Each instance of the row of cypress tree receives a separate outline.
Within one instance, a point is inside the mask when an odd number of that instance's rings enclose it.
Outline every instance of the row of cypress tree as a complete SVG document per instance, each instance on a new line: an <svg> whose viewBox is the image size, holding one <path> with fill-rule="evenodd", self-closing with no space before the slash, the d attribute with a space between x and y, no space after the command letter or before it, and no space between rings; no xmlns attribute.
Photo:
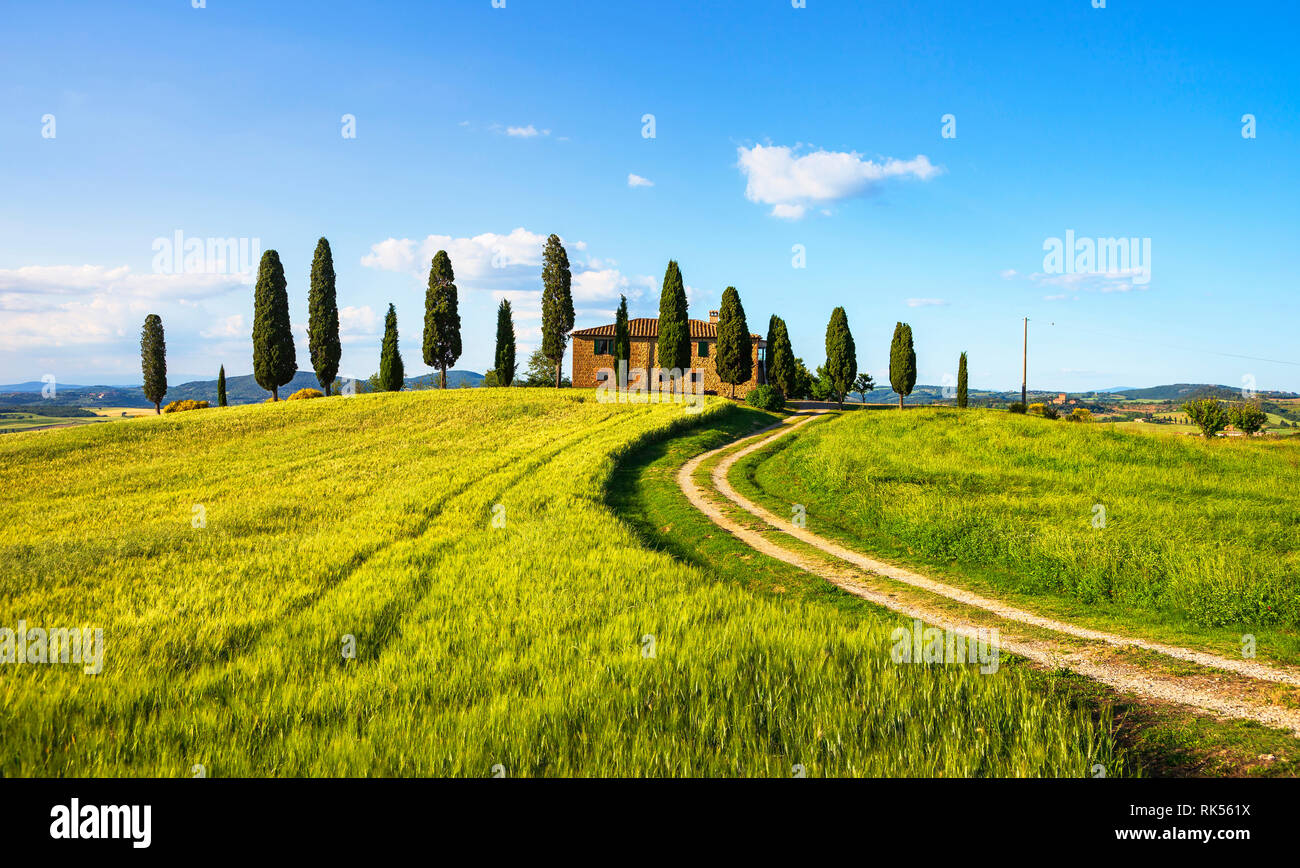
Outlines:
<svg viewBox="0 0 1300 868"><path fill-rule="evenodd" d="M446 251L439 250L433 259L426 296L423 349L425 365L439 369L440 388L446 388L446 371L461 356L462 348L457 293L451 261ZM548 237L543 253L542 332L542 352L555 368L555 386L559 387L563 356L575 318L572 295L572 274L566 251L559 237L553 234ZM515 331L511 304L508 299L502 299L497 309L496 340L494 355L493 382L504 387L512 385L518 368ZM384 349L381 354L380 387L387 390L401 389L401 378L392 372L401 368L400 356L397 351L396 313L390 304L385 329Z"/></svg>
<svg viewBox="0 0 1300 868"><path fill-rule="evenodd" d="M850 391L868 392L875 386L870 376L857 374L856 348L844 308L836 307L832 312L826 333L826 362L821 372L828 382L831 394L842 407L845 398ZM785 396L799 393L799 361L794 355L786 324L779 316L773 315L770 320L767 338L767 381L780 388ZM890 386L899 397L900 410L915 387L917 371L912 329L909 324L900 322L895 327L890 350ZM957 407L966 408L968 403L967 353L961 352L959 359L956 393Z"/></svg>
<svg viewBox="0 0 1300 868"><path fill-rule="evenodd" d="M263 252L255 287L253 337L255 379L278 400L278 388L290 382L296 373L296 352L291 331L286 278L277 250ZM440 249L432 259L425 299L423 357L425 364L439 370L439 388L446 388L446 372L462 354L457 288L450 256ZM319 238L310 274L308 338L313 368L324 393L329 396L341 355L335 274L329 242ZM571 267L560 237L549 235L543 254L542 353L554 366L556 388L560 386L563 357L574 322ZM685 284L677 261L669 261L662 284L656 352L657 368L688 369L692 357ZM715 367L720 380L734 387L751 379L753 345L739 292L729 285L723 292L717 328ZM834 308L826 331L826 362L821 372L841 407L848 392L872 388L870 376L857 376L856 348L843 306ZM785 321L775 314L770 317L767 338L767 380L788 395L797 394L800 362L794 355ZM166 389L165 339L160 317L151 313L145 320L141 341L145 394L158 411ZM901 406L916 382L916 360L910 324L897 323L890 353L890 381ZM517 370L514 322L509 299L502 299L498 308L493 374L498 385L511 386ZM405 383L404 365L399 351L396 311L391 302L385 317L378 384L382 390L399 391ZM613 352L616 360L630 360L630 332L627 299L621 295L616 318ZM961 408L967 405L967 360L964 351L959 360L957 403ZM226 406L224 364L218 376L218 404Z"/></svg>

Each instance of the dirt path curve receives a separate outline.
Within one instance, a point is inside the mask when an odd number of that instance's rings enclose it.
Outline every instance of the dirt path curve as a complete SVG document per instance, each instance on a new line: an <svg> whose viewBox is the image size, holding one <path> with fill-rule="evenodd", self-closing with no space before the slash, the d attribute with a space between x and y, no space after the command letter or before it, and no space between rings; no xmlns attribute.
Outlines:
<svg viewBox="0 0 1300 868"><path fill-rule="evenodd" d="M985 618L954 620L952 614L915 597L902 598L877 580L883 578L949 600L1012 625L1021 624L1091 643L1081 650L1064 648L1050 640L1011 635L1003 625L1000 647L1050 669L1064 666L1113 688L1145 698L1181 704L1203 712L1251 720L1300 734L1300 710L1269 702L1260 682L1300 687L1300 672L1090 629L1040 616L926 577L847 549L777 516L736 492L727 479L728 470L740 459L811 422L825 410L795 416L741 440L692 458L679 470L677 482L692 504L718 525L754 549L831 582L854 595L938 627L973 637L977 629L992 627ZM696 483L693 475L703 462L748 440L747 446L726 455L713 469L710 479L717 492L745 512L773 528L837 560L829 561L786 548L728 516ZM1140 649L1229 675L1222 679L1213 671L1200 675L1167 675L1106 657L1097 647Z"/></svg>

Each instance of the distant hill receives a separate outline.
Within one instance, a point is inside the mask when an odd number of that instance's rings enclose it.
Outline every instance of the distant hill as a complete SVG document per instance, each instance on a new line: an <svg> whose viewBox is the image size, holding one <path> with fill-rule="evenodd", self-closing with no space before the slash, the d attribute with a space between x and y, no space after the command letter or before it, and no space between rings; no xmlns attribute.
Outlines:
<svg viewBox="0 0 1300 868"><path fill-rule="evenodd" d="M1062 393L1084 405L1101 405L1112 406L1123 400L1183 402L1193 398L1214 397L1229 401L1241 401L1241 389L1222 385L1181 383L1157 386L1148 388L1106 389L1081 392L1067 392L1063 390L1029 389L1028 396L1030 403L1054 399ZM969 399L971 406L1000 406L1020 400L1020 390L1000 391L969 389ZM952 403L952 397L944 398L943 387L932 385L917 385L907 400L907 404L922 405L937 403ZM897 403L898 395L886 386L867 393L866 403ZM1260 391L1259 395L1264 399L1297 397L1294 392ZM855 392L848 397L856 403L859 396Z"/></svg>
<svg viewBox="0 0 1300 868"><path fill-rule="evenodd" d="M1171 401L1184 401L1194 398L1213 397L1225 400L1240 400L1242 396L1242 388L1222 385L1180 383L1153 387L1142 389L1131 389L1114 392L1116 397L1132 400ZM1259 391L1262 397L1295 397L1295 393L1271 391Z"/></svg>
<svg viewBox="0 0 1300 868"><path fill-rule="evenodd" d="M82 386L60 385L56 392L58 404L86 407L151 407L152 403L145 399L141 386ZM252 374L227 378L227 399L231 405L257 403L270 399L271 393L261 388ZM164 402L176 400L205 400L214 405L217 399L216 379L189 382L169 386ZM42 403L41 388L44 384L37 381L34 389L22 388L34 384L28 383L0 386L0 405L33 405ZM280 397L284 398L301 388L320 388L313 372L298 371L290 383L280 389ZM482 385L483 375L475 372L454 370L447 372L448 388L460 388L462 383L475 387ZM437 388L438 374L406 378L406 389ZM364 380L358 383L364 390Z"/></svg>

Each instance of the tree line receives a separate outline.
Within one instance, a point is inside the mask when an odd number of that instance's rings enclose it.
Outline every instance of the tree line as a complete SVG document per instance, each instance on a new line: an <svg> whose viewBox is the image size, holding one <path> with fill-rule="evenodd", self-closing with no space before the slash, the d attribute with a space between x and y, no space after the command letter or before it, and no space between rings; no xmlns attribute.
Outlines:
<svg viewBox="0 0 1300 868"><path fill-rule="evenodd" d="M291 382L297 371L297 355L291 328L287 281L277 249L263 252L254 289L253 346L253 371L256 382L278 402L279 388ZM314 373L326 397L341 386L337 378L341 349L335 273L329 241L322 237L318 242L311 267L308 303L308 344ZM439 372L439 388L447 388L447 371L462 355L461 324L453 266L447 251L439 250L432 259L426 292L422 353L425 364ZM563 355L575 317L571 288L571 271L566 251L557 234L547 239L543 257L543 341L539 351L559 388ZM141 355L145 397L161 412L160 404L167 391L165 335L161 319L156 313L146 317L141 336ZM405 366L398 347L398 327L395 305L390 302L385 317L378 372L369 381L376 388L393 392L404 388ZM517 373L515 331L510 301L504 298L499 306L493 371L489 372L495 384L511 386ZM226 406L224 364L218 373L218 405Z"/></svg>
<svg viewBox="0 0 1300 868"><path fill-rule="evenodd" d="M562 362L575 319L570 262L560 237L552 233L544 244L542 276L542 343L529 359L522 379L516 355L516 333L510 301L503 298L498 306L493 368L486 373L485 386L563 385ZM765 385L780 391L782 398L808 398L842 403L849 394L858 393L863 401L876 384L870 374L858 371L855 344L843 306L834 308L825 334L826 361L812 373L794 353L786 324L778 314L770 315L766 340ZM278 401L280 387L291 382L297 371L296 349L291 329L287 279L277 250L263 252L254 289L253 366L255 381ZM320 237L311 264L308 301L308 345L313 369L326 397L342 386L337 379L341 347L336 278L329 241ZM422 351L424 364L439 371L439 388L447 387L447 371L462 355L461 323L453 265L447 251L441 249L432 257L425 296ZM660 294L656 359L661 369L689 370L692 357L687 295L679 263L669 260ZM724 290L719 310L714 363L719 380L734 389L753 377L753 342L739 292L731 285ZM142 331L141 352L145 394L158 412L167 388L164 332L160 316L150 313ZM400 354L396 306L390 302L385 317L378 372L369 379L369 388L396 392L405 386L405 365ZM897 323L890 350L890 383L902 409L916 382L916 358L910 324ZM631 347L627 298L620 295L613 344L614 362L630 361ZM966 353L960 354L956 404L966 407L967 383ZM218 374L218 405L226 406L224 364Z"/></svg>

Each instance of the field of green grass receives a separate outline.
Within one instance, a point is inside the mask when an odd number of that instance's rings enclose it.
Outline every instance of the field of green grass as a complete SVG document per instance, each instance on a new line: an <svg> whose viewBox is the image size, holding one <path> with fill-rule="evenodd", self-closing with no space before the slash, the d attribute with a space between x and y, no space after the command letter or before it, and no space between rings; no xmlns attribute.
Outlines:
<svg viewBox="0 0 1300 868"><path fill-rule="evenodd" d="M1095 762L1123 774L1109 724L1008 665L989 676L968 665L894 665L887 618L865 617L823 588L821 597L775 598L655 545L609 507L617 462L689 426L721 432L740 410L718 401L692 416L678 406L598 405L589 393L479 389L373 395L207 410L0 440L0 525L18 530L1 541L0 627L102 627L106 646L102 672L89 676L70 664L0 663L0 776L55 775L237 775L792 775L798 765L809 775L1088 775Z"/></svg>
<svg viewBox="0 0 1300 868"><path fill-rule="evenodd" d="M998 412L914 409L906 412L856 413L811 425L803 434L738 463L735 473L774 504L805 503L810 530L826 529L873 552L902 552L904 560L939 565L979 578L997 592L1062 598L1083 605L1111 606L1147 620L1219 628L1236 643L1242 631L1274 629L1276 642L1293 655L1300 618L1300 557L1294 544L1300 523L1300 442L1293 440L1202 439L1120 431L1109 425L1074 425Z"/></svg>
<svg viewBox="0 0 1300 868"><path fill-rule="evenodd" d="M106 419L98 417L55 417L18 410L0 411L0 434L15 433L59 427L68 427L87 424L102 423Z"/></svg>

